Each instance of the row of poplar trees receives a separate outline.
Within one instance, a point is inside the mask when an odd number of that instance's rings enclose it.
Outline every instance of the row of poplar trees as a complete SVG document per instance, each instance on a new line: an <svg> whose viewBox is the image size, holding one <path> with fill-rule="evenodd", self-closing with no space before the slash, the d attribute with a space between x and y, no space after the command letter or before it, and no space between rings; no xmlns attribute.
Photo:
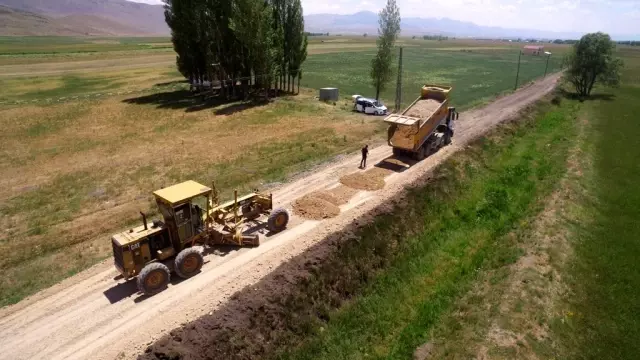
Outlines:
<svg viewBox="0 0 640 360"><path fill-rule="evenodd" d="M301 66L307 56L307 38L304 32L304 22L301 0L164 0L165 16L166 21L171 30L173 46L177 54L177 65L179 72L193 82L207 80L212 81L219 80L225 96L238 90L247 95L250 86L266 90L274 88L293 91L295 81L302 77Z"/></svg>

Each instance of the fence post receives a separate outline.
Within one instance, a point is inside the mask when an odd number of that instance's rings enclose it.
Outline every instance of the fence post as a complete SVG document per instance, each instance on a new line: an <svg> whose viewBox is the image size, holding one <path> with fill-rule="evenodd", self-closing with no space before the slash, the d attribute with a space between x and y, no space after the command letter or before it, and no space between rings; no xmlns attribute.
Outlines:
<svg viewBox="0 0 640 360"><path fill-rule="evenodd" d="M548 69L549 62L551 54L550 53L547 57L546 65L545 68L545 72L543 77L547 77L546 76Z"/></svg>
<svg viewBox="0 0 640 360"><path fill-rule="evenodd" d="M403 52L403 47L399 47L399 60L398 71L397 80L396 91L395 108L395 112L399 112L400 110L402 99L402 74L403 70L402 66Z"/></svg>
<svg viewBox="0 0 640 360"><path fill-rule="evenodd" d="M520 49L519 54L517 68L517 72L516 77L514 91L517 90L518 84L519 73L520 67L520 63L522 52Z"/></svg>

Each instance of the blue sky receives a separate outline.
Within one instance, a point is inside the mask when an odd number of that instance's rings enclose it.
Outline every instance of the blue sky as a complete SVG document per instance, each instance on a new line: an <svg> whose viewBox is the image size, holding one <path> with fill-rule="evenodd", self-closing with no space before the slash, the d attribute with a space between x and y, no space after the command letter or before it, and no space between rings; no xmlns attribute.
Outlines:
<svg viewBox="0 0 640 360"><path fill-rule="evenodd" d="M604 31L613 35L640 34L640 0L397 0L403 17L445 17L458 20L473 22L480 25L568 32L583 32ZM376 12L383 7L386 0L347 0L331 2L324 0L302 0L305 14L331 13L336 14L349 14L364 10ZM159 4L161 0L136 0L134 1Z"/></svg>

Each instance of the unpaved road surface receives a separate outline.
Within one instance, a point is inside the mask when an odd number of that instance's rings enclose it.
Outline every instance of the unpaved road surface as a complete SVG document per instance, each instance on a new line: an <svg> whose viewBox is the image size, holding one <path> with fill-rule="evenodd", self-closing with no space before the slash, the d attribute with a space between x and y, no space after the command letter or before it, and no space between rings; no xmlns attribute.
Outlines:
<svg viewBox="0 0 640 360"><path fill-rule="evenodd" d="M402 190L404 186L427 174L438 164L495 125L512 117L553 89L560 75L556 74L523 88L484 107L462 114L457 124L454 143L405 171L393 173L387 177L385 189L373 192L358 191L348 203L341 206L342 213L334 218L321 221L305 220L293 215L288 230L267 239L257 248L232 250L209 255L201 273L190 279L173 283L164 291L154 297L144 297L137 294L134 283L116 279L117 273L108 260L33 296L17 304L0 310L0 359L109 359L134 357L153 341L171 329L213 311L238 290L256 283L279 265L308 249L330 233L338 231L355 219ZM337 186L340 177L358 170L359 156L347 156L275 190L274 198L282 206L290 208L293 201L308 193ZM391 149L385 145L370 150L368 164L374 164L391 156Z"/></svg>

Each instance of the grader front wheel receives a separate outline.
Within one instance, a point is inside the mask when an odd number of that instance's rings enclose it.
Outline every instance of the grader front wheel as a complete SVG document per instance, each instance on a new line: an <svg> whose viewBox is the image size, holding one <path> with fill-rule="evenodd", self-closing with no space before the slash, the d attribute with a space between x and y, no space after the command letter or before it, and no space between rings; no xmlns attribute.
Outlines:
<svg viewBox="0 0 640 360"><path fill-rule="evenodd" d="M182 250L178 255L175 260L175 271L178 276L185 279L193 276L199 272L202 267L204 260L202 255L197 249L192 247Z"/></svg>
<svg viewBox="0 0 640 360"><path fill-rule="evenodd" d="M268 219L268 229L272 232L279 232L285 229L287 225L289 220L289 216L288 212L284 209L280 208L273 211L270 215Z"/></svg>
<svg viewBox="0 0 640 360"><path fill-rule="evenodd" d="M137 284L139 291L146 295L152 295L157 293L166 288L170 280L170 271L168 267L161 263L151 263L144 267L137 278Z"/></svg>

